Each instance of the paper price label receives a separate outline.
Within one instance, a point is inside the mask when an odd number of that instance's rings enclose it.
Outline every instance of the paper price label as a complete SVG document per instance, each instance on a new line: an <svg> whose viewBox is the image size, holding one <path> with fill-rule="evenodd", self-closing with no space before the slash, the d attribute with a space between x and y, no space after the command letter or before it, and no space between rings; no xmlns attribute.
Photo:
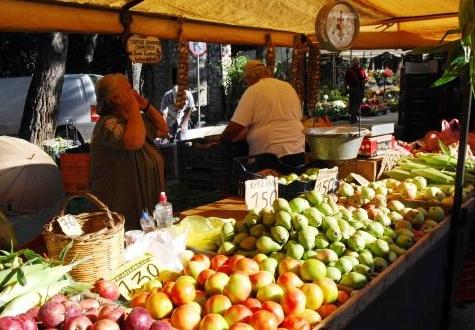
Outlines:
<svg viewBox="0 0 475 330"><path fill-rule="evenodd" d="M379 171L377 177L378 178L386 171L391 169L395 167L402 156L398 151L392 150L387 150L384 155L383 158L380 170Z"/></svg>
<svg viewBox="0 0 475 330"><path fill-rule="evenodd" d="M159 263L157 259L150 255L145 255L140 258L130 262L122 266L109 279L113 281L118 285L120 293L125 299L130 300L134 290L140 288L145 283L155 278L159 275Z"/></svg>
<svg viewBox="0 0 475 330"><path fill-rule="evenodd" d="M263 179L249 180L245 181L245 200L246 206L248 210L254 208L259 209L272 206L273 201L278 197L278 178L271 176L269 176Z"/></svg>
<svg viewBox="0 0 475 330"><path fill-rule="evenodd" d="M314 188L314 190L318 191L323 194L330 193L328 192L333 192L337 189L338 183L338 168L336 167L330 168L320 169L317 176Z"/></svg>
<svg viewBox="0 0 475 330"><path fill-rule="evenodd" d="M58 218L57 221L61 228L64 234L68 236L79 236L83 234L83 231L77 220L74 216L70 214L67 214L63 216Z"/></svg>

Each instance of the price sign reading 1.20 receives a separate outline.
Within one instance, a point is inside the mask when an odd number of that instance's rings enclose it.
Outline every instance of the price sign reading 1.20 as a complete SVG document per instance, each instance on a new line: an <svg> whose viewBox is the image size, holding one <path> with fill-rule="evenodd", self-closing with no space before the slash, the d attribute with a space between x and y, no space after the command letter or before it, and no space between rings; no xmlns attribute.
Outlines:
<svg viewBox="0 0 475 330"><path fill-rule="evenodd" d="M152 279L156 278L159 274L159 264L157 259L150 255L145 255L140 258L126 264L119 268L110 279L118 285L120 293L125 299L130 300L135 289L140 288L144 284Z"/></svg>
<svg viewBox="0 0 475 330"><path fill-rule="evenodd" d="M271 176L269 176L263 179L249 180L245 181L245 200L246 206L248 210L254 208L259 209L272 206L273 201L278 197L278 178Z"/></svg>
<svg viewBox="0 0 475 330"><path fill-rule="evenodd" d="M337 189L338 179L338 170L337 166L332 168L328 168L320 169L315 182L314 190L316 190L323 194L330 193L328 192L333 192Z"/></svg>

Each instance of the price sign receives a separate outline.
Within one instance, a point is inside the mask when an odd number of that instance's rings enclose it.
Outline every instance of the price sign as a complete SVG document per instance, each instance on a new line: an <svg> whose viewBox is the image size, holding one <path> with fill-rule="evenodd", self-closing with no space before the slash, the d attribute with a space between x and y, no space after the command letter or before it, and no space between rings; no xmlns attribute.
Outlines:
<svg viewBox="0 0 475 330"><path fill-rule="evenodd" d="M69 214L63 216L58 218L57 221L61 228L64 234L68 236L79 236L83 234L83 231L77 220L73 215Z"/></svg>
<svg viewBox="0 0 475 330"><path fill-rule="evenodd" d="M145 255L140 258L121 266L109 279L115 282L118 286L121 294L125 299L130 300L135 288L139 288L148 281L157 277L159 273L159 263L157 259L150 255Z"/></svg>
<svg viewBox="0 0 475 330"><path fill-rule="evenodd" d="M369 185L370 182L367 179L360 175L355 173L350 173L351 177L360 185L365 187Z"/></svg>
<svg viewBox="0 0 475 330"><path fill-rule="evenodd" d="M391 169L395 167L402 156L398 151L389 149L385 153L383 157L381 167L378 173L377 178L378 178L386 171Z"/></svg>
<svg viewBox="0 0 475 330"><path fill-rule="evenodd" d="M320 169L317 176L314 188L316 190L323 194L330 192L334 192L337 188L338 182L338 168L336 167L330 168Z"/></svg>
<svg viewBox="0 0 475 330"><path fill-rule="evenodd" d="M127 40L127 52L130 60L135 63L159 63L161 59L162 53L162 49L161 44L159 39L155 37L134 35Z"/></svg>
<svg viewBox="0 0 475 330"><path fill-rule="evenodd" d="M265 207L272 206L273 201L278 197L278 181L277 177L269 176L263 179L249 180L245 181L245 200L246 206L248 210L254 208L260 209Z"/></svg>

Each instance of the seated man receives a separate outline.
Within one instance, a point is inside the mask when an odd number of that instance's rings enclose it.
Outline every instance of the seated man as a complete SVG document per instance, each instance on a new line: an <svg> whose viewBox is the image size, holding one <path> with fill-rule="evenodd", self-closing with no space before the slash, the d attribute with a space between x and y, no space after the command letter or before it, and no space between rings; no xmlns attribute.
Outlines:
<svg viewBox="0 0 475 330"><path fill-rule="evenodd" d="M305 163L304 151L305 147L305 138L301 121L302 116L301 103L297 93L289 83L274 78L261 61L251 60L244 66L243 77L248 87L242 96L231 120L221 136L221 141L235 141L243 139L247 139L250 154L273 153L284 162L290 165L297 166Z"/></svg>

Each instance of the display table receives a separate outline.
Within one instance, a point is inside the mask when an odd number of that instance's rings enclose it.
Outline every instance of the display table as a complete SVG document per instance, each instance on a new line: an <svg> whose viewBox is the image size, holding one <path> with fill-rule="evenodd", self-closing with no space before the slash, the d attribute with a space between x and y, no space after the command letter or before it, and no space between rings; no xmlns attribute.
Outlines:
<svg viewBox="0 0 475 330"><path fill-rule="evenodd" d="M243 199L238 197L230 197L215 202L184 211L180 213L179 217L182 219L188 216L195 215L205 217L215 217L217 216L223 218L233 218L236 220L242 220L246 216L247 212L245 204Z"/></svg>
<svg viewBox="0 0 475 330"><path fill-rule="evenodd" d="M403 255L390 265L364 288L355 292L349 300L335 312L318 325L315 329L432 329L438 329L442 318L444 293L447 275L449 230L450 226L450 215L440 223L437 229L422 238ZM216 216L227 218L243 219L246 213L244 201L239 198L228 198L180 213L180 219L189 215ZM463 206L468 211L464 229L460 233L460 240L466 244L470 239L475 217L475 198L471 197Z"/></svg>

